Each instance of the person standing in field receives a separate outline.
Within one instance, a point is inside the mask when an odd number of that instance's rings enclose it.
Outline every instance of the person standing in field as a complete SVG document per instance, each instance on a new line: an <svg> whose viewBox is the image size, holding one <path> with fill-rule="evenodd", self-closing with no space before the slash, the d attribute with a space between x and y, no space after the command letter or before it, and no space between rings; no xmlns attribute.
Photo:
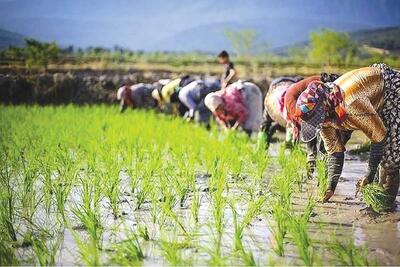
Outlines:
<svg viewBox="0 0 400 267"><path fill-rule="evenodd" d="M224 71L221 77L221 89L223 90L228 86L237 80L237 73L235 69L234 64L230 59L229 55L227 51L224 50L218 54L218 59L219 63L224 65Z"/></svg>
<svg viewBox="0 0 400 267"><path fill-rule="evenodd" d="M195 80L182 88L179 93L179 98L182 103L188 108L188 112L184 116L189 120L193 120L202 124L209 128L209 120L211 116L210 110L205 106L204 99L206 95L212 92L218 91L220 88L219 82L206 82L202 80Z"/></svg>
<svg viewBox="0 0 400 267"><path fill-rule="evenodd" d="M332 83L312 82L305 91L300 94L296 104L295 116L301 121L301 138L305 143L314 140L319 130L328 154L327 164L329 185L322 202L328 201L333 195L343 168L345 147L340 132L344 130L361 130L371 141L370 157L368 164L368 173L357 182L359 188L373 182L379 165L380 167L379 182L390 196L393 204L398 193L400 177L400 72L394 70L385 64L375 64L369 67L353 70L343 75Z"/></svg>
<svg viewBox="0 0 400 267"><path fill-rule="evenodd" d="M240 126L244 131L250 135L254 132L258 132L262 121L262 94L260 88L254 84L249 82L242 82L238 81L224 90L208 94L205 99L205 104L215 117L218 123L225 129L238 129Z"/></svg>
<svg viewBox="0 0 400 267"><path fill-rule="evenodd" d="M158 105L152 96L152 92L155 88L154 85L149 84L139 83L139 84L128 86L130 85L125 85L119 88L117 92L117 98L120 102L120 111L121 113L125 111L127 107L136 108L154 108Z"/></svg>

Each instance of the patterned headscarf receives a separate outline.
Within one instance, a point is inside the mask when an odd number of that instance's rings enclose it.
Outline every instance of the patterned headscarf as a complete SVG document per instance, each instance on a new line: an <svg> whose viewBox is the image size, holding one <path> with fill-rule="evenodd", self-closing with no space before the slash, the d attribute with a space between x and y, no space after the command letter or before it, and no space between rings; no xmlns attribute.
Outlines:
<svg viewBox="0 0 400 267"><path fill-rule="evenodd" d="M345 111L342 92L336 84L332 83L324 83L316 81L309 84L307 88L299 97L296 104L296 110L294 116L301 119L301 137L304 142L309 142L315 138L317 130L322 127L322 123L327 120L333 119L340 124L344 121L346 113Z"/></svg>
<svg viewBox="0 0 400 267"><path fill-rule="evenodd" d="M322 82L316 81L310 83L306 89L300 95L296 103L296 110L294 116L300 118L301 118L301 126L300 135L303 142L309 142L313 140L316 136L317 131L321 128L323 122L325 117L324 106L325 91Z"/></svg>
<svg viewBox="0 0 400 267"><path fill-rule="evenodd" d="M328 90L325 91L326 99L327 110L329 111L333 111L334 117L335 115L336 122L340 124L344 121L346 114L344 103L343 95L341 89L336 84L332 83L326 83L325 85Z"/></svg>

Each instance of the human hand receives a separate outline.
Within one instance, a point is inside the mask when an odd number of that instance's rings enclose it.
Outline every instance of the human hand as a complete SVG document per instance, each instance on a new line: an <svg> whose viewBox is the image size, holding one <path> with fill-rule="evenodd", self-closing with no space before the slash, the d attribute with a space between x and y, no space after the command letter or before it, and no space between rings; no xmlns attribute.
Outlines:
<svg viewBox="0 0 400 267"><path fill-rule="evenodd" d="M357 196L358 192L365 186L370 183L369 179L367 177L363 177L359 179L356 184L356 191L355 196Z"/></svg>

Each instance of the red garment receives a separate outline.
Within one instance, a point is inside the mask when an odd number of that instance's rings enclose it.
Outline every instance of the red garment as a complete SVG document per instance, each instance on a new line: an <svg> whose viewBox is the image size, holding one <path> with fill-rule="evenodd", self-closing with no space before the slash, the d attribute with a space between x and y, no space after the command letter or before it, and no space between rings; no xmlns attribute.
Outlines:
<svg viewBox="0 0 400 267"><path fill-rule="evenodd" d="M234 120L240 124L243 124L246 120L248 116L248 111L245 102L244 98L239 90L235 89L229 89L222 91L218 92L223 100L224 104L225 114L216 114L216 117L221 121L226 124L230 121Z"/></svg>
<svg viewBox="0 0 400 267"><path fill-rule="evenodd" d="M320 81L320 76L311 76L296 83L290 86L287 90L285 96L285 101L284 101L287 112L288 119L292 121L294 121L295 120L294 115L296 111L296 103L298 98L302 92L306 89L309 84L310 83L314 81Z"/></svg>
<svg viewBox="0 0 400 267"><path fill-rule="evenodd" d="M126 85L125 84L123 91L121 95L122 100L124 104L125 105L130 107L134 107L134 103L132 97L132 91L130 86Z"/></svg>

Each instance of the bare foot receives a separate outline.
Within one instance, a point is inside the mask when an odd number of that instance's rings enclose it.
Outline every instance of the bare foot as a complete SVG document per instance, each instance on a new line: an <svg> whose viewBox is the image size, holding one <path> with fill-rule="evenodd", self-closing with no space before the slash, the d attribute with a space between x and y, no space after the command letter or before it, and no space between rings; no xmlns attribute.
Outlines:
<svg viewBox="0 0 400 267"><path fill-rule="evenodd" d="M334 195L334 191L332 190L327 190L323 198L322 202L324 203L328 202L330 198Z"/></svg>

